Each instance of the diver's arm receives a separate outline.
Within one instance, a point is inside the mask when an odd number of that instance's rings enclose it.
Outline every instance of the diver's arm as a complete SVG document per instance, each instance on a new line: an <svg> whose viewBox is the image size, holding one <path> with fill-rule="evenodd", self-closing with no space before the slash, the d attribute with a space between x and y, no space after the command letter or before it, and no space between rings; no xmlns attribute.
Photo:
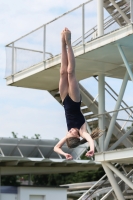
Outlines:
<svg viewBox="0 0 133 200"><path fill-rule="evenodd" d="M62 155L66 157L66 159L70 160L74 158L69 154L64 152L61 148L66 141L67 138L65 137L63 138L55 145L54 150L55 152Z"/></svg>

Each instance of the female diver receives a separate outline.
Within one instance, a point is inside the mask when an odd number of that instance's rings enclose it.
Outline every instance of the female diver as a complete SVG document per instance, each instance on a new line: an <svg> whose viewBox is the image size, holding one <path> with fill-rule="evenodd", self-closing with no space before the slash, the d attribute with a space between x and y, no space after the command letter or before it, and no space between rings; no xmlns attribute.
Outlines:
<svg viewBox="0 0 133 200"><path fill-rule="evenodd" d="M84 117L81 112L80 109L81 101L81 97L78 83L76 79L75 72L75 60L71 44L71 32L67 29L69 28L65 28L62 32L61 34L62 50L61 62L60 75L59 88L61 99L62 100L65 111L66 120L67 124L68 131L65 137L58 142L54 148L54 151L64 156L69 160L73 159L71 155L62 151L61 146L66 142L69 148L74 148L80 144L86 143L81 141L83 141L82 139L80 142L80 137L84 138L87 143L88 140L90 147L90 152L89 150L86 154L87 157L92 156L93 156L94 152L94 142L91 136L87 133L87 129Z"/></svg>

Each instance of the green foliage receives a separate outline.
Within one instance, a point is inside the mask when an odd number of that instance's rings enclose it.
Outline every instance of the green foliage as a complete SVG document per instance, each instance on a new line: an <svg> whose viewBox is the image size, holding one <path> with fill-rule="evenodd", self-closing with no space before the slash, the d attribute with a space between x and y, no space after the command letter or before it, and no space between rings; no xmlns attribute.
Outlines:
<svg viewBox="0 0 133 200"><path fill-rule="evenodd" d="M133 124L132 122L131 126L130 126L125 129L129 130L132 126L133 128Z"/></svg>
<svg viewBox="0 0 133 200"><path fill-rule="evenodd" d="M32 139L40 139L41 138L40 134L34 134L34 138L33 136Z"/></svg>
<svg viewBox="0 0 133 200"><path fill-rule="evenodd" d="M30 139L26 136L23 136L24 139Z"/></svg>
<svg viewBox="0 0 133 200"><path fill-rule="evenodd" d="M11 131L13 138L17 138L18 133L12 132Z"/></svg>
<svg viewBox="0 0 133 200"><path fill-rule="evenodd" d="M48 186L58 186L64 184L78 183L85 182L97 181L98 180L105 174L104 170L102 168L98 168L100 169L94 171L94 170L80 172L72 173L64 173L56 174L40 175L34 175L32 180L34 185L41 186L39 185Z"/></svg>
<svg viewBox="0 0 133 200"><path fill-rule="evenodd" d="M39 134L34 134L34 135L31 139L41 139L41 135ZM12 132L11 131L13 138L19 138L17 137L18 133ZM28 138L28 137L24 135L23 138L28 139L29 139L31 138Z"/></svg>
<svg viewBox="0 0 133 200"><path fill-rule="evenodd" d="M4 176L1 176L1 185L4 186L15 186L20 185L17 181L17 176L14 175L10 176L6 176L8 175Z"/></svg>

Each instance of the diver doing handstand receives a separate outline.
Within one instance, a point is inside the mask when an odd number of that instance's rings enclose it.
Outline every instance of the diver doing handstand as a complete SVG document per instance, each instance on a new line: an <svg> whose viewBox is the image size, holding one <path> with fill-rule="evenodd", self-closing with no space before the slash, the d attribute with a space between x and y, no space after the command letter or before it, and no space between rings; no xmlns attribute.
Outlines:
<svg viewBox="0 0 133 200"><path fill-rule="evenodd" d="M87 131L87 126L83 115L80 110L81 100L80 90L79 87L75 74L75 59L73 51L71 44L71 34L70 29L69 31L67 27L62 31L61 36L62 49L61 60L60 77L59 86L59 90L61 99L64 107L68 131L65 137L58 142L54 148L54 151L64 156L69 160L73 159L71 155L67 153L63 152L61 148L66 141L68 147L70 148L74 148L81 144L86 143L84 142L89 142L90 148L90 149L86 154L87 157L95 155L94 154L94 141L95 137L93 138ZM96 132L95 133L96 138L101 131L98 128ZM80 137L84 139L80 140Z"/></svg>

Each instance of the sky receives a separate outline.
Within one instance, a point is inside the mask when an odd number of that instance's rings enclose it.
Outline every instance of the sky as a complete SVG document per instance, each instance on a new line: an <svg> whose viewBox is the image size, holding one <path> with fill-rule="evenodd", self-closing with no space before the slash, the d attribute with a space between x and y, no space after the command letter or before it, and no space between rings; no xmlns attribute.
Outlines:
<svg viewBox="0 0 133 200"><path fill-rule="evenodd" d="M84 3L84 0L78 0L74 1L68 0L55 0L57 1L49 0L25 0L27 1L19 0L0 0L0 53L1 57L0 62L0 137L12 137L12 131L18 134L19 138L26 136L30 138L34 136L34 134L40 134L42 139L47 139L62 138L65 134L67 130L65 120L64 111L61 105L46 91L31 89L19 88L10 86L6 86L5 74L6 64L6 54L5 45L9 43L42 25L51 20L81 4ZM89 86L95 80L90 79L81 82L89 91L92 95L97 96L97 85L95 84L91 92ZM50 48L55 48L60 40L60 38L56 38L52 31L53 28L49 26L49 40L53 39L53 46L48 46L50 52ZM128 87L125 96L126 101L131 107L132 105L133 97L130 95L132 86L131 83L128 83ZM113 80L108 78L107 81L113 86L118 93L122 82L123 81L114 79ZM78 32L79 21L73 19L73 25L67 28L72 28L75 38L81 33ZM92 21L91 26L94 26L96 22L96 9L93 5L90 9L91 13L91 17ZM107 95L107 103L106 103L108 110L113 108L113 104ZM60 29L64 26L65 22L61 18L60 23L60 27L56 26L55 32L61 31ZM56 48L57 52L59 52L59 48ZM82 13L78 12L77 11L77 15ZM73 16L70 15L69 18Z"/></svg>

